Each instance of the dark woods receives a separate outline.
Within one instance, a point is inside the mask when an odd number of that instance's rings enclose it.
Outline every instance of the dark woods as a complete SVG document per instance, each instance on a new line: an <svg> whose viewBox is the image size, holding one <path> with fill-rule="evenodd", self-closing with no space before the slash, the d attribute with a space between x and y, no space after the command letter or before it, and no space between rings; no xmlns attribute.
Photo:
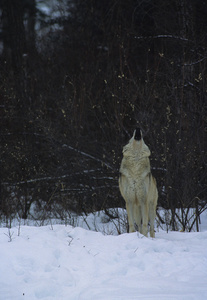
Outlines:
<svg viewBox="0 0 207 300"><path fill-rule="evenodd" d="M185 230L189 209L196 206L197 217L206 207L206 151L207 61L207 3L203 0L140 1L136 0L113 1L79 0L57 1L57 6L47 11L42 9L45 3L32 0L1 0L0 5L1 22L0 33L0 119L1 124L0 139L0 215L9 218L16 216L26 218L30 215L44 217L51 211L59 218L64 218L64 211L84 213L112 207L125 207L118 189L118 172L122 154L122 148L128 141L136 127L141 127L145 135L145 140L152 152L151 163L159 187L159 206L170 209L172 214L171 225L176 230L175 220L176 208L182 208L183 214L179 217Z"/></svg>

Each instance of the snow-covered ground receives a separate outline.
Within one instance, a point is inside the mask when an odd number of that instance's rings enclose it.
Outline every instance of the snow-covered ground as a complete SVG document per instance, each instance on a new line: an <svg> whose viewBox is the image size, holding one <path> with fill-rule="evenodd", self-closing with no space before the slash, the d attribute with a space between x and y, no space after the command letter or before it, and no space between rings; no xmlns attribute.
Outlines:
<svg viewBox="0 0 207 300"><path fill-rule="evenodd" d="M155 239L146 238L137 233L115 235L108 235L79 227L61 225L33 226L17 225L9 229L0 227L0 300L35 300L39 299L48 300L117 300L144 299L203 300L207 299L207 228L203 227L201 232L194 232L190 233L158 231ZM207 216L205 212L204 219L204 225Z"/></svg>

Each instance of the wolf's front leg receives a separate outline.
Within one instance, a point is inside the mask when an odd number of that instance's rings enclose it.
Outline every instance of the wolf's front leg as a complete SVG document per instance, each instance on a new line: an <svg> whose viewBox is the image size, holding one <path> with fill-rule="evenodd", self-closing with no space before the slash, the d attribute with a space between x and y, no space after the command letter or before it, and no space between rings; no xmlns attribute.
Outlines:
<svg viewBox="0 0 207 300"><path fill-rule="evenodd" d="M129 202L126 202L126 206L128 218L129 228L129 233L134 232L135 232L134 223L134 217L133 206L131 201L127 201Z"/></svg>
<svg viewBox="0 0 207 300"><path fill-rule="evenodd" d="M141 208L142 218L142 231L141 233L145 236L146 236L147 238L148 234L148 209L147 205L143 200Z"/></svg>

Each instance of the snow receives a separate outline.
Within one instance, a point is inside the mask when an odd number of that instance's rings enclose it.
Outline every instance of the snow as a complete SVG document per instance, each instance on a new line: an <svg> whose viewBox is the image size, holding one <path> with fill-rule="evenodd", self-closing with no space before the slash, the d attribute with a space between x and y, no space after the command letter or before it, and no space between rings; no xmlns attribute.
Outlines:
<svg viewBox="0 0 207 300"><path fill-rule="evenodd" d="M33 226L27 226L19 224L10 228L0 228L0 300L35 300L39 299L48 300L83 300L96 299L101 300L132 299L155 299L192 300L207 299L207 232L205 227L202 232L168 232L161 230L157 231L155 239L147 238L137 233L115 235L108 235L79 227L61 225Z"/></svg>

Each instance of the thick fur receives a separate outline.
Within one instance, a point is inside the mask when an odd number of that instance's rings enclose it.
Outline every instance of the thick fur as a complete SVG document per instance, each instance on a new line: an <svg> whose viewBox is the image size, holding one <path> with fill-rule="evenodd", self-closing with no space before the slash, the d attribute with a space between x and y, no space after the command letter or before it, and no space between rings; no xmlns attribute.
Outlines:
<svg viewBox="0 0 207 300"><path fill-rule="evenodd" d="M121 194L125 200L128 217L129 227L129 232L133 232L138 228L139 232L146 236L148 235L148 221L150 224L150 236L155 238L154 229L154 222L156 215L156 210L158 195L157 189L156 182L155 178L151 174L149 157L151 153L148 147L144 142L142 135L140 140L135 140L136 134L136 130L132 137L127 145L123 149L123 157L120 168L119 186Z"/></svg>

